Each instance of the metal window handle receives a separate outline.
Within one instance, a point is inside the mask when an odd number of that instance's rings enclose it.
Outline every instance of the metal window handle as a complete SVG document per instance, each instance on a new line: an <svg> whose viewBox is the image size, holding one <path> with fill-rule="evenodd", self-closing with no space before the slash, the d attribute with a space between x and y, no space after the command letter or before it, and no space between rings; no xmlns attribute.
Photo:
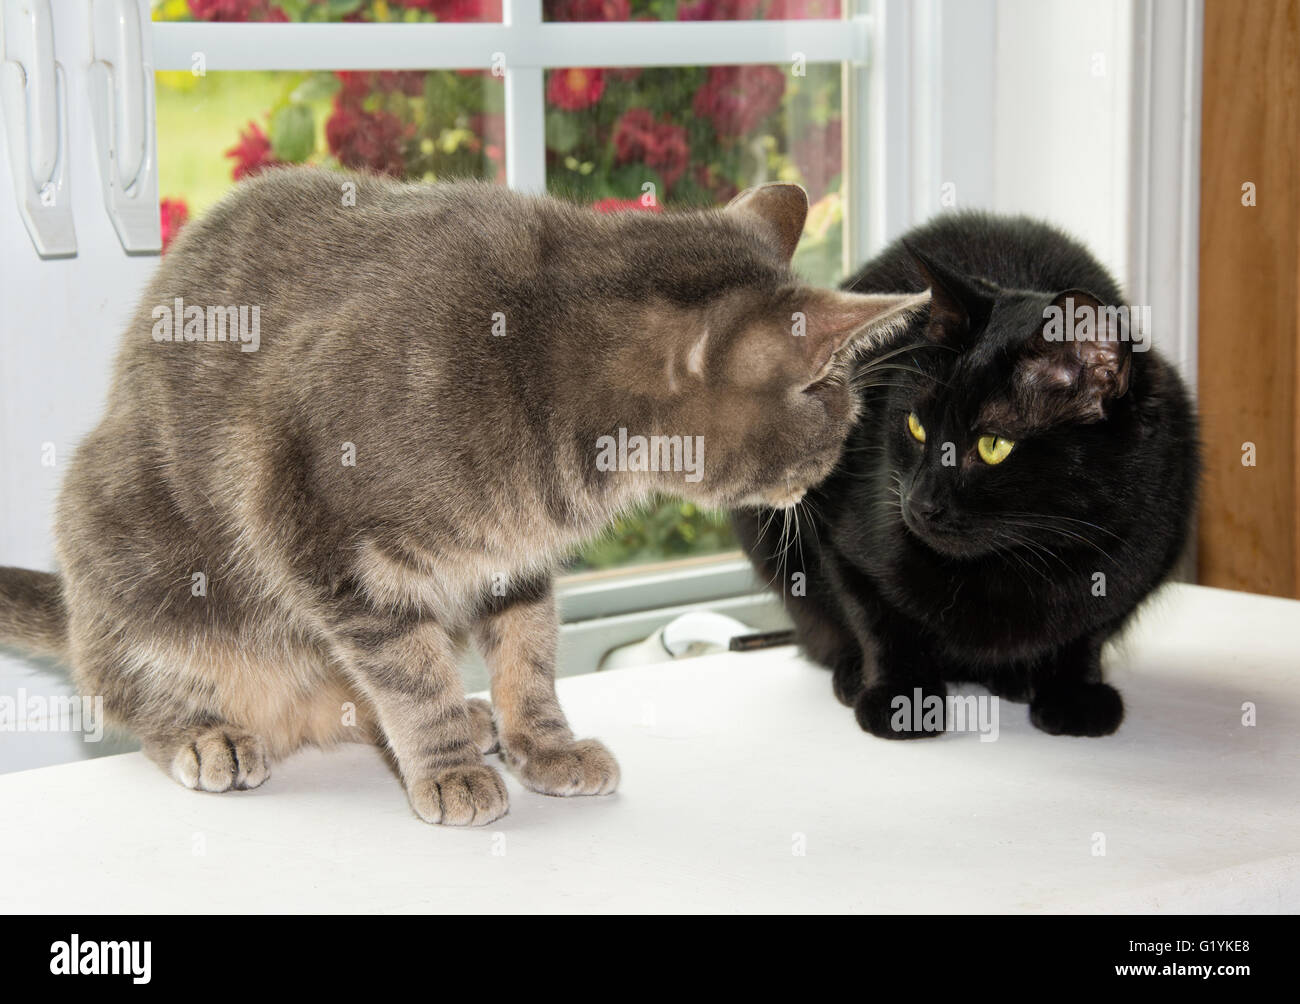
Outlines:
<svg viewBox="0 0 1300 1004"><path fill-rule="evenodd" d="M75 255L77 248L68 186L67 89L63 69L54 58L53 24L49 0L4 0L0 15L3 61L0 65L0 92L11 173L20 214L39 255L45 257Z"/></svg>
<svg viewBox="0 0 1300 1004"><path fill-rule="evenodd" d="M158 205L153 108L154 104L152 67L146 66L138 0L92 0L92 60L88 71L92 128L105 206L123 247L129 252L158 251L161 245Z"/></svg>

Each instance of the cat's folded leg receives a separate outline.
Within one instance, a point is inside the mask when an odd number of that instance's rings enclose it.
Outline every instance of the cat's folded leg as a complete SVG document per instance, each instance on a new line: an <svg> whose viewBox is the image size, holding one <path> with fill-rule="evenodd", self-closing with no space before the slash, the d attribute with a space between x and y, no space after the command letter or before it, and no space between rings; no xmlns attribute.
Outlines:
<svg viewBox="0 0 1300 1004"><path fill-rule="evenodd" d="M473 710L464 695L457 664L458 646L450 633L430 618L385 616L372 611L358 610L355 605L334 618L334 639L345 666L373 704L384 739L394 757L414 811L427 822L451 825L485 825L503 816L508 810L508 796L500 773L483 762L484 731L481 709Z"/></svg>
<svg viewBox="0 0 1300 1004"><path fill-rule="evenodd" d="M142 751L180 784L191 789L212 792L252 789L264 783L269 777L268 757L265 742L259 737L229 724L213 722L150 732L141 736Z"/></svg>
<svg viewBox="0 0 1300 1004"><path fill-rule="evenodd" d="M476 747L484 754L497 753L500 749L495 722L490 703L482 698L470 698L467 702L473 726Z"/></svg>
<svg viewBox="0 0 1300 1004"><path fill-rule="evenodd" d="M1123 700L1116 689L1102 681L1100 662L1100 641L1082 639L1055 653L1049 663L1034 673L1030 703L1030 720L1038 728L1052 735L1097 736L1109 735L1117 730L1124 716Z"/></svg>
<svg viewBox="0 0 1300 1004"><path fill-rule="evenodd" d="M492 676L491 687L502 757L515 775L531 790L557 796L610 794L616 789L620 775L618 764L607 748L595 739L575 740L556 696L554 685L557 631L557 617L550 583L536 583L497 600L475 625L475 637Z"/></svg>

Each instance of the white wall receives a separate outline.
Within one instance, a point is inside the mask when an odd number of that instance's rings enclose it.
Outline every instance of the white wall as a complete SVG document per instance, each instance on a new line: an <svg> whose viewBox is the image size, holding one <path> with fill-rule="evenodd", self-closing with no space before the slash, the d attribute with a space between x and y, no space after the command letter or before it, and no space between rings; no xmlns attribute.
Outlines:
<svg viewBox="0 0 1300 1004"><path fill-rule="evenodd" d="M894 85L889 102L902 86L911 112L907 128L886 152L892 158L884 196L895 210L899 198L907 202L908 212L894 215L877 244L947 208L981 208L1038 216L1059 225L1084 241L1121 280L1127 279L1129 260L1134 5L1146 0L881 0L887 20L907 22L876 55L887 63L906 62L905 72L888 78Z"/></svg>
<svg viewBox="0 0 1300 1004"><path fill-rule="evenodd" d="M1131 0L997 0L993 204L996 209L1042 215L1083 239L1121 280L1127 276L1129 201L1133 6Z"/></svg>

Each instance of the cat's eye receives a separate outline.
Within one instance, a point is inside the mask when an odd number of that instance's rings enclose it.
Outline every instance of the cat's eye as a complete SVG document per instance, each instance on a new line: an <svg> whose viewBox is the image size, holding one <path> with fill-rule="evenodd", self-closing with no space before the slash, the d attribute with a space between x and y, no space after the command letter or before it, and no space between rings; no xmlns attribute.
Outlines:
<svg viewBox="0 0 1300 1004"><path fill-rule="evenodd" d="M1004 461L1014 448L1015 442L1000 436L992 435L983 435L977 442L977 451L979 456L986 464L993 465L999 464Z"/></svg>
<svg viewBox="0 0 1300 1004"><path fill-rule="evenodd" d="M918 442L923 443L927 440L925 430L918 417L914 412L910 412L907 416L907 427L909 432Z"/></svg>

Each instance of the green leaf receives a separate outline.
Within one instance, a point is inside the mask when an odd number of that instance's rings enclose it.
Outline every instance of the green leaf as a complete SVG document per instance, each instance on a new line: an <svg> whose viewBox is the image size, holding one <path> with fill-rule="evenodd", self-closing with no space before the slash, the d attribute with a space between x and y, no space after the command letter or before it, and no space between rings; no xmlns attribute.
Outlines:
<svg viewBox="0 0 1300 1004"><path fill-rule="evenodd" d="M560 154L568 154L582 138L583 130L573 116L560 111L552 111L547 114L545 130L547 147Z"/></svg>
<svg viewBox="0 0 1300 1004"><path fill-rule="evenodd" d="M311 74L293 90L289 97L291 102L299 103L321 101L331 99L341 86L341 80L332 72L316 72Z"/></svg>
<svg viewBox="0 0 1300 1004"><path fill-rule="evenodd" d="M337 21L359 9L366 0L324 0L324 2L315 4L315 19L322 21Z"/></svg>
<svg viewBox="0 0 1300 1004"><path fill-rule="evenodd" d="M269 135L273 152L278 159L292 163L303 163L310 157L315 148L315 129L314 116L310 106L303 104L289 104L278 109L271 115Z"/></svg>
<svg viewBox="0 0 1300 1004"><path fill-rule="evenodd" d="M308 0L278 0L278 6L290 21L298 22L303 21L309 5Z"/></svg>
<svg viewBox="0 0 1300 1004"><path fill-rule="evenodd" d="M657 201L662 202L665 196L665 186L660 175L648 166L635 164L621 167L612 172L610 179L612 191L616 197L623 199L639 199L644 192L643 185L647 182L653 183Z"/></svg>

